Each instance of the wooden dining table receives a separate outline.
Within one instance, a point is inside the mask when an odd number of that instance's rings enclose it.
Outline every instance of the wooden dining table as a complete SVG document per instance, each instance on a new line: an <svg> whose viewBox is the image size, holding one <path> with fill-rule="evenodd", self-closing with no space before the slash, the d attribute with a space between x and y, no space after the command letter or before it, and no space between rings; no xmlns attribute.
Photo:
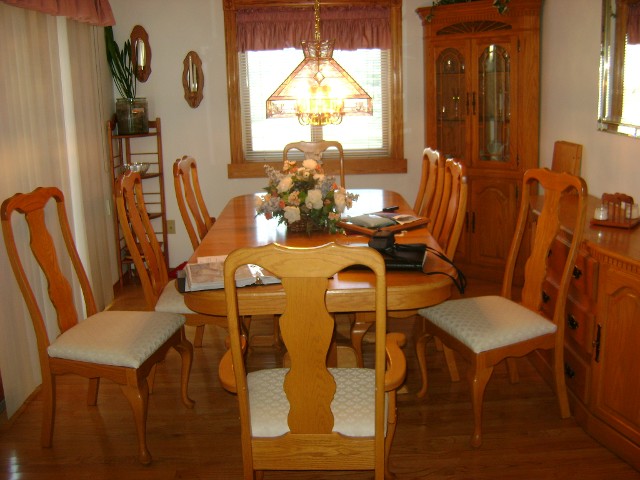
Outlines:
<svg viewBox="0 0 640 480"><path fill-rule="evenodd" d="M333 242L346 245L367 245L370 236L347 230L343 233L331 234L325 232L299 233L288 232L285 224L279 225L276 218L267 219L263 216L256 216L255 207L257 198L262 195L258 193L238 196L231 199L217 218L214 224L191 257L188 263L195 263L199 257L225 255L240 247L257 246L273 243L296 247L311 247ZM423 271L387 270L387 302L388 310L398 316L409 316L418 309L440 303L450 297L453 283L447 275L427 273L439 272L454 273L450 265L434 255L428 254ZM351 331L353 345L361 357L362 338L373 320L372 312L374 303L374 274L365 270L350 269L338 273L330 280L326 298L328 310L334 313L355 313L355 321ZM285 294L280 284L243 287L238 291L240 315L264 315L281 314L285 306ZM381 211L385 207L398 206L397 213L413 214L412 209L400 194L392 191L377 189L350 189L350 192L358 194L359 198L345 214L351 216ZM224 290L185 292L185 303L191 309L202 314L225 316L227 311ZM441 251L440 247L429 233L428 224L396 233L396 243L422 243Z"/></svg>

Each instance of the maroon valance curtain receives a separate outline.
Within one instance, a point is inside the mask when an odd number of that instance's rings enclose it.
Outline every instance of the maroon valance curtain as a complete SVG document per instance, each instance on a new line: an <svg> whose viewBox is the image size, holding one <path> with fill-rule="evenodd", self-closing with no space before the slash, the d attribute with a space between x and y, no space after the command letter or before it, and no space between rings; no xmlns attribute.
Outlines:
<svg viewBox="0 0 640 480"><path fill-rule="evenodd" d="M114 25L115 22L109 0L0 0L9 5L36 11L47 14L57 16L64 16L77 21L97 26L105 26Z"/></svg>
<svg viewBox="0 0 640 480"><path fill-rule="evenodd" d="M314 40L314 9L275 7L273 8L245 9L237 11L237 46L239 52L269 50L277 50L285 48L300 48L301 40ZM336 50L349 50L377 48L382 49L390 49L392 45L390 21L390 11L388 7L370 6L372 7L322 7L320 11L320 21L321 39L334 39Z"/></svg>
<svg viewBox="0 0 640 480"><path fill-rule="evenodd" d="M629 5L628 9L627 30L627 44L640 44L640 2L633 4Z"/></svg>

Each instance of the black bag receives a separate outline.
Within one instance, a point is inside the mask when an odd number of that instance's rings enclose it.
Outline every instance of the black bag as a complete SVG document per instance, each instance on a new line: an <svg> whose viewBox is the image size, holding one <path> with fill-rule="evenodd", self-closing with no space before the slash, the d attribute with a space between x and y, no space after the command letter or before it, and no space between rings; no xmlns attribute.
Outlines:
<svg viewBox="0 0 640 480"><path fill-rule="evenodd" d="M422 271L426 255L427 248L425 244L396 244L393 232L384 231L380 231L375 233L367 244L381 253L385 261L386 270L418 270Z"/></svg>

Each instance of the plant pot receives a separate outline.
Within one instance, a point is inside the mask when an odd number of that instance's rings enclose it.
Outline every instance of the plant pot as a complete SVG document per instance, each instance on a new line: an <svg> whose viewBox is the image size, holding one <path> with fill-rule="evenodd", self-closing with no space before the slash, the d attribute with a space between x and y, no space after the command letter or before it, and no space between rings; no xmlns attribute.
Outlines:
<svg viewBox="0 0 640 480"><path fill-rule="evenodd" d="M146 98L119 98L116 102L116 114L118 130L118 135L145 134L149 132L148 121L148 107Z"/></svg>

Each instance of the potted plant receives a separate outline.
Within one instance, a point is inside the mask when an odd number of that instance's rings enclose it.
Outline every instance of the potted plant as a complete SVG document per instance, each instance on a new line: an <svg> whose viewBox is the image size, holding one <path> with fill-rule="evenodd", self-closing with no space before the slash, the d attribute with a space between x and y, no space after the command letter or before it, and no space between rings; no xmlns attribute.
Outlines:
<svg viewBox="0 0 640 480"><path fill-rule="evenodd" d="M430 15L427 17L427 21L430 21L434 14L435 7L442 5L446 5L460 3L466 3L471 2L477 0L434 0L432 6ZM508 9L508 4L511 0L493 0L492 5L497 9L500 14L504 14Z"/></svg>
<svg viewBox="0 0 640 480"><path fill-rule="evenodd" d="M146 98L136 98L137 79L134 70L130 40L126 40L121 51L114 39L112 27L108 26L105 30L106 53L109 67L117 89L122 97L116 100L116 116L119 135L148 133L148 111Z"/></svg>

